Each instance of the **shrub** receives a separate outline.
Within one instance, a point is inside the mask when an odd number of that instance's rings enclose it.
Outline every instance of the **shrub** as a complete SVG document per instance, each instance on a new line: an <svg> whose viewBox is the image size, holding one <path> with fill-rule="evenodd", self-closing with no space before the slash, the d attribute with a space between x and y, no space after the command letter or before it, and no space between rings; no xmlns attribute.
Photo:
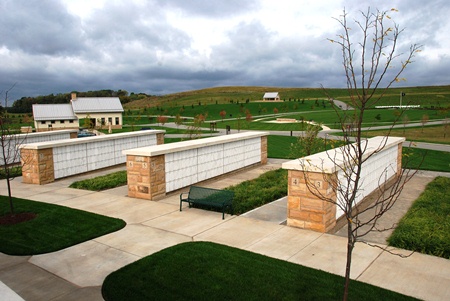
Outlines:
<svg viewBox="0 0 450 301"><path fill-rule="evenodd" d="M256 179L245 181L237 185L226 188L229 190L234 191L235 195L233 202L234 214L241 214L265 204L276 200L287 195L287 170L279 169L264 173Z"/></svg>

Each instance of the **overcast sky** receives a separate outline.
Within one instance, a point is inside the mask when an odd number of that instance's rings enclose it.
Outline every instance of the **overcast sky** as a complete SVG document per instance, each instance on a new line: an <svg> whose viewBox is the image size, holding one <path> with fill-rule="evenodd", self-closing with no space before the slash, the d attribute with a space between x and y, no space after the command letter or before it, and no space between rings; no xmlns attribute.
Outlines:
<svg viewBox="0 0 450 301"><path fill-rule="evenodd" d="M62 0L0 0L0 90L4 91L16 83L9 95L11 100L31 96L104 89L123 89L134 93L163 94L217 86L246 85L292 87L344 87L346 82L343 73L339 46L326 40L334 37L343 30L333 17L338 18L345 7L352 20L358 16L358 10L367 10L367 5L358 0L322 0L318 1L290 0ZM400 37L399 53L406 51L412 43L423 44L423 50L402 76L408 80L399 85L408 86L450 84L450 2L446 0L393 0L389 1L374 1L373 7L382 10L399 9L389 14L405 31Z"/></svg>

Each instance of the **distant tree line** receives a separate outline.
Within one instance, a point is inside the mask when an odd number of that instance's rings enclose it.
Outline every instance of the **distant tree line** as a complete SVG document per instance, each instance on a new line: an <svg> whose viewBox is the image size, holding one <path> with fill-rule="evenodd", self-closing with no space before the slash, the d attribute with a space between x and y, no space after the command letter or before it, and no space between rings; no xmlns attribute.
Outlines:
<svg viewBox="0 0 450 301"><path fill-rule="evenodd" d="M32 113L32 104L60 104L69 103L71 97L71 93L49 94L51 95L32 97L23 97L15 101L14 102L11 107L7 108L9 113ZM143 93L136 94L132 92L130 96L126 90L98 90L96 91L81 92L73 91L73 92L77 93L77 97L119 97L122 104L128 103L128 102L139 99L144 98L150 96Z"/></svg>

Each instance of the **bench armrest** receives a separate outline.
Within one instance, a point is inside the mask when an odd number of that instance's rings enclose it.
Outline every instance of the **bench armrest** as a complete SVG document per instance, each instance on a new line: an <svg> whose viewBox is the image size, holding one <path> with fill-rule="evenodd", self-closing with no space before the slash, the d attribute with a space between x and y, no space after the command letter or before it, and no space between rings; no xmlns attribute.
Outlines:
<svg viewBox="0 0 450 301"><path fill-rule="evenodd" d="M187 200L187 198L183 198L183 196L184 194L189 195L189 193L188 192L184 192L180 194L180 201Z"/></svg>

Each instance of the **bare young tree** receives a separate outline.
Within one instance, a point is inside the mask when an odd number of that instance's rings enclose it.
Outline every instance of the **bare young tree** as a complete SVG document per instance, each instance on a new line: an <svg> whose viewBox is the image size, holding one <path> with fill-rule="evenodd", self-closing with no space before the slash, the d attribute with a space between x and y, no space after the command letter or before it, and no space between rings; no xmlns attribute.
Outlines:
<svg viewBox="0 0 450 301"><path fill-rule="evenodd" d="M290 156L296 158L307 156L325 150L324 148L325 140L318 137L319 132L322 128L320 126L311 124L307 124L306 129L297 137L297 141L291 145L290 150Z"/></svg>
<svg viewBox="0 0 450 301"><path fill-rule="evenodd" d="M422 132L423 134L424 127L427 122L428 124L429 118L430 117L426 114L425 113L422 117L421 121L422 127Z"/></svg>
<svg viewBox="0 0 450 301"><path fill-rule="evenodd" d="M387 184L381 184L373 202L365 208L358 208L355 203L364 194L362 172L364 164L385 147L390 133L382 139L375 151L368 152L367 141L362 135L363 122L366 111L377 103L394 83L401 80L400 76L421 48L416 43L403 53L398 52L398 40L403 31L389 16L390 12L377 10L373 11L369 7L368 11L361 11L359 17L349 22L349 17L345 9L342 16L336 19L343 31L337 38L328 40L338 45L342 52L343 65L350 102L349 105L355 109L341 111L338 107L333 106L340 122L344 146L340 147L338 151L333 154L329 151L327 159L337 166L341 176L332 178L323 171L324 180L335 193L337 198L331 198L316 187L314 179L308 179L305 171L307 188L311 193L324 201L331 202L343 212L347 227L347 252L343 300L348 300L348 293L353 250L356 242L364 242L364 238L370 231L383 231L378 226L379 219L392 208L399 196L406 182L415 174L404 169L391 181ZM378 179L379 183L384 183L389 171L385 170ZM332 102L333 97L328 95L329 101Z"/></svg>
<svg viewBox="0 0 450 301"><path fill-rule="evenodd" d="M0 160L1 172L6 180L10 212L10 216L13 217L16 215L12 196L11 181L21 172L20 164L21 160L19 146L24 143L27 135L19 135L20 131L19 127L15 127L8 114L6 109L0 110ZM8 93L14 88L15 84L13 86L4 92L5 106L6 108L8 105Z"/></svg>

